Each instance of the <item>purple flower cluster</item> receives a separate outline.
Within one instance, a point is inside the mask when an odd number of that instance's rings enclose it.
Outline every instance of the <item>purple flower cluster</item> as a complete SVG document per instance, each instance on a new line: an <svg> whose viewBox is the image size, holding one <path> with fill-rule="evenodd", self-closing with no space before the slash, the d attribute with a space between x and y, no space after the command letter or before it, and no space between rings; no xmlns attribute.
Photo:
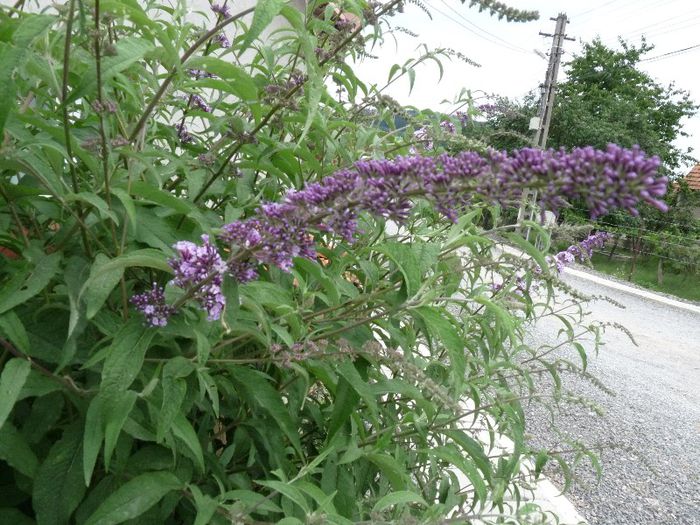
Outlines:
<svg viewBox="0 0 700 525"><path fill-rule="evenodd" d="M180 139L181 143L186 144L193 143L195 140L193 136L189 133L186 127L182 121L174 126L177 133L178 138Z"/></svg>
<svg viewBox="0 0 700 525"><path fill-rule="evenodd" d="M214 36L212 40L216 44L223 48L229 48L231 44L225 33L221 32Z"/></svg>
<svg viewBox="0 0 700 525"><path fill-rule="evenodd" d="M174 271L175 277L171 283L186 290L196 289L194 297L202 308L207 312L209 320L218 320L225 305L225 297L222 292L221 288L223 281L223 276L227 267L215 246L211 244L208 235L202 235L203 244L201 246L188 241L181 241L175 244L176 257L169 260L169 264Z"/></svg>
<svg viewBox="0 0 700 525"><path fill-rule="evenodd" d="M423 126L414 131L413 136L416 142L421 143L423 149L428 151L433 149L434 145L433 141L430 138L430 131L427 126ZM410 149L411 154L416 154L417 150L413 145Z"/></svg>
<svg viewBox="0 0 700 525"><path fill-rule="evenodd" d="M230 18L231 14L230 10L226 4L221 5L219 4L214 3L212 4L211 5L211 10L215 13L223 18Z"/></svg>
<svg viewBox="0 0 700 525"><path fill-rule="evenodd" d="M488 117L491 117L498 113L499 109L500 109L498 105L491 103L486 103L478 106L477 105L477 109Z"/></svg>
<svg viewBox="0 0 700 525"><path fill-rule="evenodd" d="M235 221L222 227L219 239L228 246L233 256L225 263L207 236L203 236L203 246L186 241L176 244L177 257L170 262L176 274L173 284L189 290L197 290L193 296L208 313L210 319L217 319L226 301L220 290L223 276L227 272L242 283L256 278L259 263L290 271L294 257L316 258L315 237L319 232L336 235L351 243L357 234L359 214L364 213L400 221L408 217L415 197L427 199L448 219L456 221L461 211L476 200L504 204L518 202L524 189L537 189L541 208L554 211L566 205L566 199L576 199L586 203L594 217L617 207L636 213L635 205L643 201L663 210L666 204L657 199L665 193L666 178L656 176L659 158L647 156L636 147L630 150L612 144L604 151L585 147L569 152L552 150L522 149L509 155L504 152L491 151L483 156L472 151L454 155L398 157L392 160L362 160L300 190L289 190L280 203L266 203L259 207L254 217ZM583 252L592 249L604 237L600 235L581 244Z"/></svg>
<svg viewBox="0 0 700 525"><path fill-rule="evenodd" d="M450 134L454 134L456 132L456 128L453 122L452 122L448 120L443 120L440 124L441 129L446 132Z"/></svg>
<svg viewBox="0 0 700 525"><path fill-rule="evenodd" d="M213 78L216 76L215 75L206 71L198 69L188 69L188 74L194 78L196 79L209 78Z"/></svg>
<svg viewBox="0 0 700 525"><path fill-rule="evenodd" d="M307 81L307 76L298 70L293 70L288 79L284 82L273 84L269 84L263 88L270 102L283 97L292 90L296 88L297 90L297 95L303 94L303 84Z"/></svg>
<svg viewBox="0 0 700 525"><path fill-rule="evenodd" d="M191 98L191 104L195 107L205 112L210 113L212 110L211 106L198 94L194 94Z"/></svg>
<svg viewBox="0 0 700 525"><path fill-rule="evenodd" d="M131 299L132 304L134 304L137 310L143 314L148 324L152 326L165 326L169 317L174 313L174 309L165 303L164 289L153 282L152 289L141 294L134 295Z"/></svg>
<svg viewBox="0 0 700 525"><path fill-rule="evenodd" d="M595 248L600 248L604 246L606 242L611 236L606 232L600 231L590 235L580 243L571 246L565 250L558 253L553 257L554 262L559 273L563 271L564 267L574 263L577 260L583 262L591 258Z"/></svg>

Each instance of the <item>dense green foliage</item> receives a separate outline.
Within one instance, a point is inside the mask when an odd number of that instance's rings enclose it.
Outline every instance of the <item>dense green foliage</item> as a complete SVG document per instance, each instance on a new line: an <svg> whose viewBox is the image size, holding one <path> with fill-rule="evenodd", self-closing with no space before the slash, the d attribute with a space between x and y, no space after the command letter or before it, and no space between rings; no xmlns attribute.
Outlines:
<svg viewBox="0 0 700 525"><path fill-rule="evenodd" d="M581 312L575 301L554 311L549 302L558 280L544 271L536 294L521 259L492 251L494 232L506 235L545 267L541 252L499 224L499 208L477 203L454 224L445 224L428 205L419 205L399 230L383 220L363 215L360 236L353 245L320 233L318 260L295 259L291 272L262 266L259 279L240 285L227 277L223 284L228 305L220 320L211 323L200 309L187 306L163 328L148 327L129 301L134 294L170 280L172 244L214 233L226 222L253 215L260 203L322 178L360 158L409 152L404 136L376 124L394 121L395 112L376 86L366 86L345 62L385 30L398 0L381 6L347 1L342 8L363 20L364 29L339 23L331 5L301 13L278 0L259 1L252 17L217 17L207 12L208 23L188 12L187 3L126 0L71 0L37 15L6 8L0 15L0 232L0 523L78 524L247 523L436 523L449 516L456 522L537 519L537 509L520 501L531 479L552 456L566 467L561 455L529 448L522 401L572 401L558 379L558 370L585 370L587 337L596 349L604 323L577 324ZM555 347L531 348L522 343L527 324L549 315L563 326ZM493 1L471 2L514 20L533 18ZM331 78L344 86L348 101L340 104L325 88ZM537 390L542 373L556 377L552 391ZM556 348L571 348L581 364L559 357ZM512 448L496 447L503 434L514 441ZM280 30L267 28L278 14L285 22ZM494 227L489 233L477 227L485 216ZM225 30L232 47L212 39ZM457 145L436 143L434 154ZM177 290L167 285L166 297L177 300ZM574 446L575 461L587 454Z"/></svg>
<svg viewBox="0 0 700 525"><path fill-rule="evenodd" d="M654 48L643 43L639 48L621 42L619 51L612 49L596 40L584 45L583 52L566 64L566 81L559 84L548 144L553 147L570 147L578 145L591 145L595 147L602 147L611 142L626 146L637 144L650 154L658 155L662 160L666 169L672 172L688 159L688 152L682 151L672 143L679 137L686 136L683 130L683 119L693 115L697 109L687 93L672 86L663 86L642 70L640 60Z"/></svg>

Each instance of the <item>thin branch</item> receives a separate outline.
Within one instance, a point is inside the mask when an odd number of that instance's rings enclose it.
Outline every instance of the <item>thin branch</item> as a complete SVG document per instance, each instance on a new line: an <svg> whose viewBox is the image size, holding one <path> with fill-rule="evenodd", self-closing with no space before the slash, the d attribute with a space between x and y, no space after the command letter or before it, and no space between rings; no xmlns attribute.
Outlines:
<svg viewBox="0 0 700 525"><path fill-rule="evenodd" d="M154 96L146 107L141 117L130 133L128 139L131 143L135 140L141 130L145 125L152 112L159 101L165 93L168 87L175 77L179 68L175 68L167 76ZM196 50L224 28L230 24L254 11L256 7L252 7L242 11L237 14L222 21L213 28L200 37L180 58L180 65L184 65L187 60L194 54Z"/></svg>
<svg viewBox="0 0 700 525"><path fill-rule="evenodd" d="M7 340L0 338L0 345L8 352L18 358L28 361L33 368L43 375L51 379L60 383L73 392L81 396L87 395L88 391L82 389L75 384L68 376L60 377L35 361L29 356L28 356L16 348Z"/></svg>
<svg viewBox="0 0 700 525"><path fill-rule="evenodd" d="M8 205L11 214L16 224L22 238L24 244L26 248L29 248L29 241L25 232L25 229L23 225L15 207L12 201L7 194L3 186L0 184L0 195L4 198Z"/></svg>
<svg viewBox="0 0 700 525"><path fill-rule="evenodd" d="M67 105L70 64L70 52L72 41L72 32L74 16L74 4L75 0L69 0L66 24L66 33L64 46L61 103L64 137L69 169L74 193L79 193L79 188L77 174L73 160L74 159L70 133L70 124ZM80 225L82 242L87 256L92 259L92 250L85 229ZM83 210L81 202L76 202L78 216L83 216Z"/></svg>

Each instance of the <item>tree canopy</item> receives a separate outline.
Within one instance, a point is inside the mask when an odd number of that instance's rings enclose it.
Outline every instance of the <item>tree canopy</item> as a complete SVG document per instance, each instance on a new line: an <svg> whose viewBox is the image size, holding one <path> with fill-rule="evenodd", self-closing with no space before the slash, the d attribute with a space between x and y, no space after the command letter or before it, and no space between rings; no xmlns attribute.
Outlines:
<svg viewBox="0 0 700 525"><path fill-rule="evenodd" d="M683 118L694 115L698 107L689 97L688 93L671 85L663 86L641 68L643 57L654 47L643 42L638 48L621 41L621 49L616 50L606 46L598 39L584 45L583 52L572 59L566 66L567 80L559 85L552 120L549 145L553 147L571 147L585 145L600 147L612 142L629 147L638 143L646 153L659 155L666 169L674 171L691 152L682 150L672 143L676 138L686 135L682 127Z"/></svg>
<svg viewBox="0 0 700 525"><path fill-rule="evenodd" d="M688 93L672 85L664 86L642 69L642 62L653 46L643 43L638 48L621 41L619 49L608 48L599 39L585 44L583 50L564 66L566 79L558 85L547 146L555 148L564 147L568 148L588 145L603 149L608 143L615 143L628 147L638 144L645 152L661 157L665 171L673 172L689 157L690 153L673 144L676 139L687 135L683 130L683 119L694 115L698 107L689 97ZM528 128L529 119L537 114L538 100L533 91L520 102L499 98L496 104L490 104L484 114L487 123L472 126L464 131L471 136L477 136L499 148L510 149L529 145L532 136Z"/></svg>

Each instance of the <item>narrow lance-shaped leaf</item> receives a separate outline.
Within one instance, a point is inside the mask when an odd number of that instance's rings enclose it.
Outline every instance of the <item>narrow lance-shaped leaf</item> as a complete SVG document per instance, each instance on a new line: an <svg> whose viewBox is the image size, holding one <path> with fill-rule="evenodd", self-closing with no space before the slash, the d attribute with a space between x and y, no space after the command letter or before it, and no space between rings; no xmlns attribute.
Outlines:
<svg viewBox="0 0 700 525"><path fill-rule="evenodd" d="M12 410L12 409L29 374L31 365L26 359L14 358L6 363L0 376L0 430Z"/></svg>
<svg viewBox="0 0 700 525"><path fill-rule="evenodd" d="M149 472L138 476L128 481L107 498L88 519L85 525L116 525L137 517L143 514L161 500L169 492L183 488L183 484L174 474L167 472Z"/></svg>
<svg viewBox="0 0 700 525"><path fill-rule="evenodd" d="M286 2L283 0L261 0L257 2L252 21L250 27L246 33L246 37L241 45L241 54L255 40L280 12Z"/></svg>

